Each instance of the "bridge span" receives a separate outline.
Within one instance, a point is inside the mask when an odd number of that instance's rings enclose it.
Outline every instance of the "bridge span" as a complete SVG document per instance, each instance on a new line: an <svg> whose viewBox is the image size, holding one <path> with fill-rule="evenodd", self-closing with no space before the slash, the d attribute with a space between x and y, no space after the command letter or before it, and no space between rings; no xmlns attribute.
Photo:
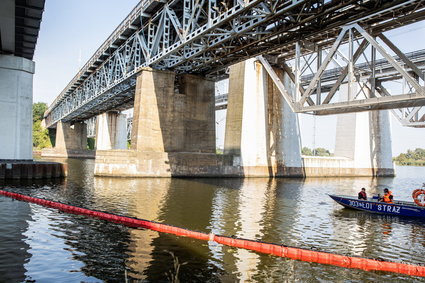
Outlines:
<svg viewBox="0 0 425 283"><path fill-rule="evenodd" d="M414 127L425 127L425 107L416 107L412 108L392 109L391 111L394 116L403 126ZM380 59L375 61L376 78L384 78L387 80L394 81L400 79L400 76L393 66L385 59ZM342 66L324 71L322 79L321 92L327 92L331 89L333 84L343 70ZM424 73L425 67L425 49L423 49L403 54L412 62ZM228 93L216 93L215 98L215 110L222 110L227 108L228 98ZM92 118L85 120L87 127L87 137L92 138L96 138L96 116L92 117ZM131 133L133 116L130 114L126 116L127 140L131 140ZM300 83L302 87L307 87L309 82L313 78L312 74L301 77ZM354 66L354 70L364 70L368 68L367 63L361 63ZM396 55L394 60L400 60ZM407 68L407 71L412 71L411 69Z"/></svg>
<svg viewBox="0 0 425 283"><path fill-rule="evenodd" d="M360 51L364 50L369 43L380 51L380 47L370 40L385 31L424 19L425 13L423 1L290 1L261 1L257 0L245 1L204 1L196 2L189 0L158 1L147 0L141 2L117 28L59 95L52 104L46 114L47 126L53 125L58 121L73 121L84 120L109 110L120 110L128 108L132 105L136 81L135 77L143 67L171 70L177 73L192 73L205 75L215 79L225 75L225 67L254 56L266 54L286 61L295 57L297 42L304 45L300 53L311 53L312 49L322 49L348 40L348 34L353 40L366 36L366 42L362 44ZM318 111L314 108L303 108L304 101L313 89L312 85L308 92L299 102L299 108L297 112ZM416 98L404 97L397 107L410 106ZM366 28L368 32L360 28L341 28L354 23ZM334 45L327 61L331 60L336 49ZM422 103L423 90L417 89L420 101ZM393 103L401 99L388 99ZM327 67L323 63L322 70Z"/></svg>
<svg viewBox="0 0 425 283"><path fill-rule="evenodd" d="M87 134L84 121L97 116L97 130L96 175L162 176L295 176L318 175L393 175L388 114L384 109L401 109L400 120L408 124L423 122L422 108L425 104L423 62L416 55L403 53L385 32L425 19L425 2L417 0L358 1L250 0L209 1L177 0L160 1L146 0L141 2L115 30L52 103L44 116L47 127L56 128L57 145L69 153L69 149L83 149ZM332 161L308 160L301 158L297 113L308 113L316 115L342 114L338 120L336 158ZM226 128L225 155L215 155L214 82L229 77L229 94ZM133 129L131 135L131 150L126 149L126 124L121 111L134 107ZM394 81L402 81L406 87L397 89L392 86Z"/></svg>

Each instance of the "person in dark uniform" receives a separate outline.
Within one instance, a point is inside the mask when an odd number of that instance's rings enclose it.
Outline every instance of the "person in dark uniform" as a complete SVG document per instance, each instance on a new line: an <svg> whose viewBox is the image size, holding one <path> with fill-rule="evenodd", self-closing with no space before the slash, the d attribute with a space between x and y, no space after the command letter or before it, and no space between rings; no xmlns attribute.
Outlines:
<svg viewBox="0 0 425 283"><path fill-rule="evenodd" d="M358 199L361 200L367 200L367 196L365 188L362 188L360 192L358 194Z"/></svg>

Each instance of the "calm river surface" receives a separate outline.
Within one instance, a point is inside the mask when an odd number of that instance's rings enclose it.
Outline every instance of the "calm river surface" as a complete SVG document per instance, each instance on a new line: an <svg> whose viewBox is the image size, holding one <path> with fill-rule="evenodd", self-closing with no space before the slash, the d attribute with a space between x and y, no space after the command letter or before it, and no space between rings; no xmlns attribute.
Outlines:
<svg viewBox="0 0 425 283"><path fill-rule="evenodd" d="M179 179L157 178L135 179L93 177L93 160L81 160L69 159L69 177L63 180L51 181L0 183L2 189L98 210L151 220L209 233L240 237L349 255L377 258L401 262L425 264L425 221L371 214L344 209L328 197L327 193L356 194L363 185L371 195L386 187L391 188L397 199L410 200L412 190L420 187L425 180L425 167L398 167L396 178L325 178L293 179ZM180 266L178 277L182 282L406 282L425 281L419 278L381 272L369 272L295 261L215 244L142 229L136 229L88 217L61 213L56 210L10 199L0 196L0 282L158 282L169 282L176 274L174 263Z"/></svg>

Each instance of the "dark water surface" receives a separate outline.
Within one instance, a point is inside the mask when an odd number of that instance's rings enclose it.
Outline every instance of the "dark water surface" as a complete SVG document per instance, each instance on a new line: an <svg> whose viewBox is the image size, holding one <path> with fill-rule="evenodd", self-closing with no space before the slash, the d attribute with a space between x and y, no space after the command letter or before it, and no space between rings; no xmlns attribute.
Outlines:
<svg viewBox="0 0 425 283"><path fill-rule="evenodd" d="M66 180L29 182L10 182L1 184L2 189L98 210L151 220L209 233L235 236L349 255L377 258L401 262L425 264L425 220L377 215L344 209L328 197L327 193L356 194L363 185L371 195L389 186L397 199L410 200L412 190L420 187L425 180L425 167L398 167L396 178L325 178L293 179L180 179L158 178L130 179L93 177L93 161L69 159L69 176ZM425 281L420 278L382 272L369 272L295 261L215 244L142 229L131 228L88 217L61 213L56 210L10 199L0 196L0 282L140 282L167 282L177 275L181 282L404 282ZM174 267L179 266L178 275Z"/></svg>

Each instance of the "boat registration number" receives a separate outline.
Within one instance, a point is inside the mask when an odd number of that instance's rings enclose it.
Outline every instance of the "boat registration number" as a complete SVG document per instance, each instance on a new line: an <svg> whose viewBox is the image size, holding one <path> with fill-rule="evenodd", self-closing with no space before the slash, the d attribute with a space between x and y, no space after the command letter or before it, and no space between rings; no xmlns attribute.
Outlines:
<svg viewBox="0 0 425 283"><path fill-rule="evenodd" d="M377 211L396 213L400 213L400 206L391 205L381 204L377 204L375 209L379 210ZM367 209L373 210L373 203L366 202L362 202L349 200L349 205L353 207Z"/></svg>

